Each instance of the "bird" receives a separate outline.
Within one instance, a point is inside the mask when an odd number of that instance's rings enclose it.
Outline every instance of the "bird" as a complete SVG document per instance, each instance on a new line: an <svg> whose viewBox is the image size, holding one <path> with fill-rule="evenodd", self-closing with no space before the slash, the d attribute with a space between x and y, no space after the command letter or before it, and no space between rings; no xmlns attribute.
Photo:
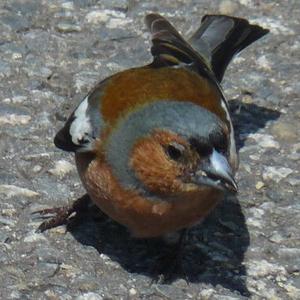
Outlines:
<svg viewBox="0 0 300 300"><path fill-rule="evenodd" d="M221 84L224 74L229 63L236 54L269 32L258 25L251 24L245 19L224 15L204 15L199 28L187 41L166 18L156 13L151 13L145 16L145 23L151 34L152 45L151 50L153 61L145 66L135 67L114 74L97 84L78 105L54 139L56 147L75 154L76 165L82 183L93 203L112 219L128 228L133 237L142 238L162 237L167 241L180 241L186 229L202 222L224 198L227 193L236 193L238 188L235 178L239 163L234 136L234 131L228 105ZM61 224L81 205L75 204L56 210L57 216L41 224L42 231Z"/></svg>

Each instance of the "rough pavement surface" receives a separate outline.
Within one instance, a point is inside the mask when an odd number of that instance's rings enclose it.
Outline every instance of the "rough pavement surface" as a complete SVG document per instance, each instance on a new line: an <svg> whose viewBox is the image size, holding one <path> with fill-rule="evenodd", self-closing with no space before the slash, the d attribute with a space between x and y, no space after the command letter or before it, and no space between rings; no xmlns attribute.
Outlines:
<svg viewBox="0 0 300 300"><path fill-rule="evenodd" d="M185 0L146 1L130 0L64 0L0 0L0 7L0 198L0 299L225 299L300 299L300 206L299 201L300 179L300 101L300 50L299 31L300 2L296 0L276 1L242 0L207 1ZM236 58L225 75L224 90L231 104L240 152L240 166L238 177L240 191L237 198L229 198L221 204L205 223L192 229L184 252L184 266L189 285L183 274L167 284L150 285L152 277L150 270L161 250L159 242L132 239L124 228L92 210L73 222L68 231L62 226L41 234L35 232L41 220L31 213L42 208L64 205L85 194L75 169L72 155L58 150L53 143L53 137L73 108L94 84L112 73L151 61L149 53L149 36L143 23L144 14L158 11L169 18L182 33L189 35L198 27L201 17L207 13L222 13L245 17L270 29L271 33Z"/></svg>

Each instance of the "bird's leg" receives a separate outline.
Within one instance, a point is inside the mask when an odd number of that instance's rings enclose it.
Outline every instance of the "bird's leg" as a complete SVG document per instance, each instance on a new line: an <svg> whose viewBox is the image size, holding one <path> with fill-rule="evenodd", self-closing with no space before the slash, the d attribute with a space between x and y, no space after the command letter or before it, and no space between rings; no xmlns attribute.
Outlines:
<svg viewBox="0 0 300 300"><path fill-rule="evenodd" d="M183 274L186 278L182 265L182 256L184 248L185 240L187 233L187 229L182 229L178 234L177 238L170 240L170 236L166 236L166 241L168 244L167 248L163 254L161 254L156 263L154 269L155 277L152 283L154 282L159 283L163 283L169 280L176 274Z"/></svg>
<svg viewBox="0 0 300 300"><path fill-rule="evenodd" d="M54 216L40 224L40 225L37 230L41 232L45 231L52 228L68 223L70 215L74 213L80 213L87 210L88 206L89 206L90 200L89 196L86 194L75 201L71 204L66 206L60 207L49 208L34 212L34 214L38 214L42 216L50 215L54 215Z"/></svg>

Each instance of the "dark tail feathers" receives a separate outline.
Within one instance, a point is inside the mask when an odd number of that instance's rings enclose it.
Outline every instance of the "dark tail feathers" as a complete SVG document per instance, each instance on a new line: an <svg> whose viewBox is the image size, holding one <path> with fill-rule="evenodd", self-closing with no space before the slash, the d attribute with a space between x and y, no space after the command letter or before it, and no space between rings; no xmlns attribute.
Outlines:
<svg viewBox="0 0 300 300"><path fill-rule="evenodd" d="M200 27L194 34L190 40L190 43L209 64L215 75L218 80L221 81L227 67L233 56L261 37L267 34L270 31L257 25L250 24L247 20L239 18L222 15L207 15L204 16Z"/></svg>

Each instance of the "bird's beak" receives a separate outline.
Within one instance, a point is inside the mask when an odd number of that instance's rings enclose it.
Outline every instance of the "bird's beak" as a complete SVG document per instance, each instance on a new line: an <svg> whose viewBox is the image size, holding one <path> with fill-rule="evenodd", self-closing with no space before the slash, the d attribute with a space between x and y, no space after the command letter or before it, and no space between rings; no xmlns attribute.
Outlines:
<svg viewBox="0 0 300 300"><path fill-rule="evenodd" d="M213 187L219 189L236 193L238 189L236 182L235 182L232 170L225 156L221 154L214 149L212 153L208 159L200 164L199 169L195 173L192 178L193 183L200 185L205 185Z"/></svg>

